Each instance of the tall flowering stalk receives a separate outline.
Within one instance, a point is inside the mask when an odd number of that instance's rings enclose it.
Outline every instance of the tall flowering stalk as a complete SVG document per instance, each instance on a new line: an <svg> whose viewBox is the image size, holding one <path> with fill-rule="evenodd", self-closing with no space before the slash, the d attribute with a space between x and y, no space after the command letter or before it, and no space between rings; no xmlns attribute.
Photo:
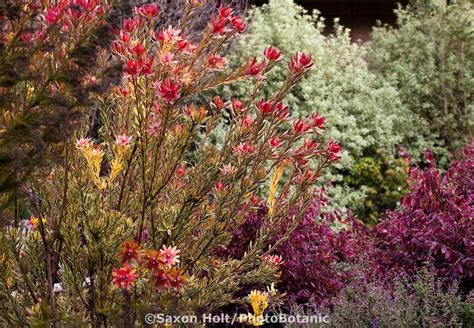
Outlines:
<svg viewBox="0 0 474 328"><path fill-rule="evenodd" d="M222 49L245 29L245 22L228 7L220 7L213 15L199 42L188 39L187 22L200 5L201 1L188 1L181 25L158 30L159 8L152 4L136 8L132 17L125 20L113 46L113 59L123 63L124 77L120 86L97 103L103 124L95 140L85 139L84 133L78 135L78 141L68 145L66 166L51 169L48 185L35 190L44 201L34 208L36 217L49 219L38 227L44 238L55 240L57 274L54 279L63 289L48 302L40 301L49 290L42 277L39 258L50 250L39 248L40 240L35 231L12 230L1 235L8 254L0 257L15 273L19 282L7 284L8 293L22 290L27 311L8 314L8 318L20 316L29 322L43 322L50 308L55 307L54 320L59 320L59 314L67 313L100 327L120 319L122 325L130 326L142 321L142 313L153 312L191 314L204 310L210 311L237 300L234 295L244 286L258 283L268 285L278 280L277 266L265 260L296 228L313 193L313 186L327 166L339 158L341 149L336 143L321 144L320 135L322 131L319 117L292 119L283 97L312 66L312 56L298 52L288 63L288 76L276 93L261 102L257 96L268 72L276 65L285 65L281 54L274 48L262 49L262 58L251 58L240 67L234 67L223 57ZM267 195L273 212L264 216L255 239L240 259L223 260L215 255L217 250L231 240L233 228L244 222L248 214L264 202ZM248 78L256 83L248 99L223 99L217 96L200 102L219 86ZM222 145L213 144L215 132L225 115L231 122ZM288 227L284 235L276 238L282 224ZM288 178L277 187L284 170ZM57 19L54 10L48 17L53 21ZM6 297L10 305L15 301L13 297ZM269 180L271 186L269 196L266 187Z"/></svg>

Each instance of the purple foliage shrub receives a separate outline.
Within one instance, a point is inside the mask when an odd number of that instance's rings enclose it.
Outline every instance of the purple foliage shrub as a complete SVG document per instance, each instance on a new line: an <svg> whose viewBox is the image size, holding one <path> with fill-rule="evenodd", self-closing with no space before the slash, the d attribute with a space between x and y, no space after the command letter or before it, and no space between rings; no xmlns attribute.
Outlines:
<svg viewBox="0 0 474 328"><path fill-rule="evenodd" d="M374 233L375 250L371 257L373 269L372 274L378 279L391 279L394 275L405 274L411 275L416 273L418 269L428 263L433 266L436 274L450 282L457 280L465 290L472 289L474 276L474 152L474 141L464 149L464 157L454 162L443 175L436 166L431 152L427 151L425 157L429 164L427 168L422 169L415 167L410 168L411 192L402 199L401 208L387 213L387 218L376 226Z"/></svg>

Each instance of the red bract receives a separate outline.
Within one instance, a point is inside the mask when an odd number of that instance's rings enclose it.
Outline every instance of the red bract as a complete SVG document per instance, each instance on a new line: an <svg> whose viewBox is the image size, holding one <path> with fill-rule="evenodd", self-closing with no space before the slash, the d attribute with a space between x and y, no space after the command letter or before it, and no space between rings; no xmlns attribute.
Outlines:
<svg viewBox="0 0 474 328"><path fill-rule="evenodd" d="M296 74L297 74L308 71L313 65L312 56L310 55L306 55L303 51L301 54L297 52L296 52L295 56L291 59L289 68L291 73L292 72Z"/></svg>
<svg viewBox="0 0 474 328"><path fill-rule="evenodd" d="M270 46L264 50L264 54L266 58L270 61L276 62L280 61L283 57L281 51L280 52L277 48Z"/></svg>
<svg viewBox="0 0 474 328"><path fill-rule="evenodd" d="M425 170L413 166L410 170L411 187L412 191L401 200L402 206L399 210L388 212L385 220L376 226L375 230L377 250L372 255L374 267L372 274L379 278L390 279L395 275L402 273L414 274L424 265L431 263L439 276L448 281L460 280L462 287L472 286L474 282L474 222L473 218L474 182L474 141L464 150L464 158L454 162L444 175L436 168L430 151L425 156L430 165Z"/></svg>
<svg viewBox="0 0 474 328"><path fill-rule="evenodd" d="M174 101L179 98L181 89L181 85L179 83L173 82L170 78L166 78L164 82L159 83L156 88L158 95L161 99L167 103L170 103Z"/></svg>

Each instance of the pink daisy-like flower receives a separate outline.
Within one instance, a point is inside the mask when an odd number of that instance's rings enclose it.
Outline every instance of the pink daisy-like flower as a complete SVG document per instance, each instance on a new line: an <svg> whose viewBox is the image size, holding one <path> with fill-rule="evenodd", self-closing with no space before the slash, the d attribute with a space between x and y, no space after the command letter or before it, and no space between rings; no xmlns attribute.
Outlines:
<svg viewBox="0 0 474 328"><path fill-rule="evenodd" d="M81 138L76 141L76 147L79 148L87 148L87 147L91 146L92 142L93 141L89 138Z"/></svg>
<svg viewBox="0 0 474 328"><path fill-rule="evenodd" d="M124 134L117 136L115 141L118 146L124 146L124 147L130 144L132 137Z"/></svg>
<svg viewBox="0 0 474 328"><path fill-rule="evenodd" d="M163 263L169 266L173 266L180 262L178 253L182 252L175 247L177 246L172 247L168 247L164 244L161 251L160 249L160 255L161 255L163 259Z"/></svg>

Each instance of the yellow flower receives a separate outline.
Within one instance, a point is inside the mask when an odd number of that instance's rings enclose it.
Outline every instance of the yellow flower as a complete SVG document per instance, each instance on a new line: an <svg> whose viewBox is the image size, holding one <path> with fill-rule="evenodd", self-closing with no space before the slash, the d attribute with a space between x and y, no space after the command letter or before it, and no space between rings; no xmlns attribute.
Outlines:
<svg viewBox="0 0 474 328"><path fill-rule="evenodd" d="M268 306L268 293L255 290L252 290L248 297L250 303L252 307L254 314L253 316L250 316L250 323L254 326L259 326L263 325L263 315Z"/></svg>

